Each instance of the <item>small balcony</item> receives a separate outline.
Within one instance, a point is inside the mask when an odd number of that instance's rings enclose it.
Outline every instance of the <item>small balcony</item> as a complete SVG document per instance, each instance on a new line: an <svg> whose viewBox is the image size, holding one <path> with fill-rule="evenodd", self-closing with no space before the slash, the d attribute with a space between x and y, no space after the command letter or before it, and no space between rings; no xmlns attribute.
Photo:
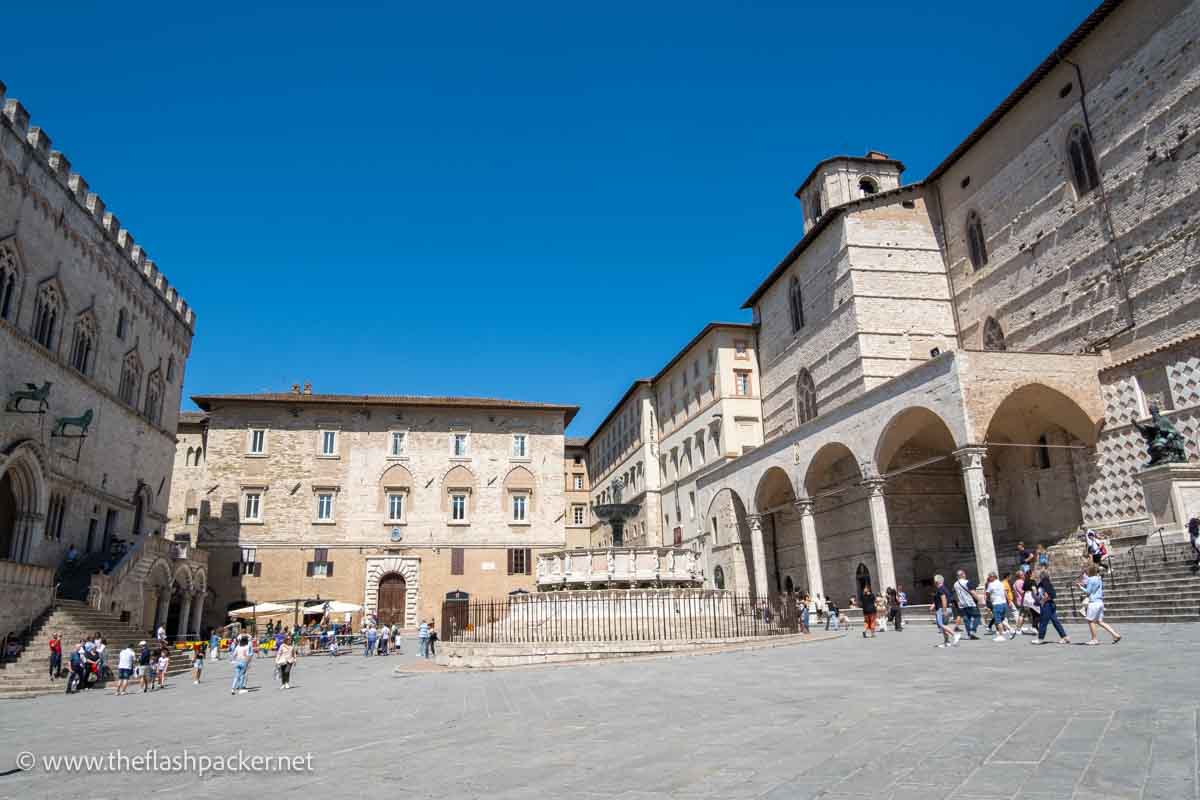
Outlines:
<svg viewBox="0 0 1200 800"><path fill-rule="evenodd" d="M555 551L539 554L537 564L537 587L541 590L598 588L640 588L662 586L700 586L703 578L699 555L691 549L674 547L617 547Z"/></svg>

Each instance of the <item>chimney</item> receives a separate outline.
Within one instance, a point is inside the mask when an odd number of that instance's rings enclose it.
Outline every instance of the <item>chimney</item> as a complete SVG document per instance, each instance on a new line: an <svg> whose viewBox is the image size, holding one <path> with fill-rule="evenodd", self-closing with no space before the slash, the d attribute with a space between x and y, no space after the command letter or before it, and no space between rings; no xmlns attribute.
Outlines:
<svg viewBox="0 0 1200 800"><path fill-rule="evenodd" d="M291 385L291 394L296 395L300 395L300 386L297 382Z"/></svg>
<svg viewBox="0 0 1200 800"><path fill-rule="evenodd" d="M875 150L869 150L866 155L866 158L874 160L890 160L888 154Z"/></svg>
<svg viewBox="0 0 1200 800"><path fill-rule="evenodd" d="M312 385L310 382L306 382L304 385L303 395L313 395L312 389Z"/></svg>

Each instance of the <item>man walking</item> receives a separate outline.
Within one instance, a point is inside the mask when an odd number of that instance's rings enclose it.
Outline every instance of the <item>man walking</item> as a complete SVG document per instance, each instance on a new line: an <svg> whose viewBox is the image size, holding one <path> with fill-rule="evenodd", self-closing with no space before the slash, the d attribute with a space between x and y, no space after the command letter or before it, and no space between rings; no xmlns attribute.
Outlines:
<svg viewBox="0 0 1200 800"><path fill-rule="evenodd" d="M425 658L429 658L429 638L430 632L428 622L422 621L419 626L418 630L419 648L420 657Z"/></svg>
<svg viewBox="0 0 1200 800"><path fill-rule="evenodd" d="M1010 640L1016 636L1016 632L1007 623L1007 592L1004 584L995 572L991 572L988 576L985 589L992 612L992 619L996 632L993 641L1001 642L1006 640Z"/></svg>
<svg viewBox="0 0 1200 800"><path fill-rule="evenodd" d="M954 585L955 599L969 639L978 640L976 633L980 620L979 608L971 591L965 570L960 569L957 573L957 579Z"/></svg>
<svg viewBox="0 0 1200 800"><path fill-rule="evenodd" d="M950 627L952 620L952 612L949 592L945 585L945 578L939 574L934 576L935 588L933 602L930 609L934 611L936 624L943 637L943 642L936 647L945 648L958 643L961 638L961 634L951 632Z"/></svg>
<svg viewBox="0 0 1200 800"><path fill-rule="evenodd" d="M118 696L127 694L129 680L133 672L135 657L135 653L132 643L128 643L126 647L119 652L118 659L118 684L116 692Z"/></svg>
<svg viewBox="0 0 1200 800"><path fill-rule="evenodd" d="M1060 644L1070 644L1069 638L1057 615L1055 606L1056 592L1050 578L1048 569L1042 569L1039 574L1039 581L1037 586L1040 608L1040 613L1037 638L1033 640L1032 644L1039 645L1046 644L1045 635L1047 627L1052 623L1060 638Z"/></svg>

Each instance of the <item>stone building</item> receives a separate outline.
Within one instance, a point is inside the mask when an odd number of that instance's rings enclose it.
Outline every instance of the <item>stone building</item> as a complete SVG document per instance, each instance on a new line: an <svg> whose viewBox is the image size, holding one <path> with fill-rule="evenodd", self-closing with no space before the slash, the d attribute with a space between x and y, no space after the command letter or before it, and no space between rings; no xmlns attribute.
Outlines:
<svg viewBox="0 0 1200 800"><path fill-rule="evenodd" d="M921 182L901 185L902 164L880 153L830 159L817 166L797 193L804 207L804 236L745 302L757 325L766 443L752 452L699 477L700 504L708 507L715 541L749 541L748 591L772 592L794 587L846 598L870 580L877 589L902 583L917 601L926 599L933 574L966 567L974 576L1010 564L1017 540L1053 544L1087 524L1133 540L1148 533L1149 518L1138 476L1147 454L1131 419L1145 417L1152 402L1184 433L1193 459L1200 422L1197 235L1200 198L1200 100L1200 3L1175 0L1151 3L1111 0L1103 3Z"/></svg>
<svg viewBox="0 0 1200 800"><path fill-rule="evenodd" d="M740 455L762 443L761 403L754 326L740 323L709 323L652 378L636 381L588 440L593 476L592 505L612 502L616 495L614 483L621 483L621 502L639 504L638 514L625 526L625 546L692 546L694 540L705 535L707 530L697 497L696 480L701 473ZM593 521L593 546L611 545L610 528L599 520Z"/></svg>
<svg viewBox="0 0 1200 800"><path fill-rule="evenodd" d="M585 439L568 436L565 440L564 466L565 496L565 544L567 548L587 548L591 539L590 482L588 474L587 444Z"/></svg>
<svg viewBox="0 0 1200 800"><path fill-rule="evenodd" d="M167 609L203 592L206 579L203 558L144 543L162 533L167 517L177 412L196 317L141 246L39 127L31 127L29 113L0 86L0 389L5 405L0 417L0 559L31 565L22 574L56 570L72 545L82 558L61 588L66 595L92 599L94 605L148 627L166 619ZM50 601L39 594L34 601L19 583L0 586L4 609L34 604L14 620L4 617L3 631L23 629ZM114 543L125 549L119 570L103 571L103 562L115 559Z"/></svg>
<svg viewBox="0 0 1200 800"><path fill-rule="evenodd" d="M176 450L176 485L171 497L171 533L189 537L208 552L214 604L205 622L217 625L229 608L248 603L317 598L355 603L386 622L414 628L420 619L438 618L446 595L487 599L534 588L533 564L538 552L564 547L565 480L574 470L564 463L564 431L578 407L543 403L452 397L361 396L313 394L309 386L284 393L193 397L204 414L185 417Z"/></svg>

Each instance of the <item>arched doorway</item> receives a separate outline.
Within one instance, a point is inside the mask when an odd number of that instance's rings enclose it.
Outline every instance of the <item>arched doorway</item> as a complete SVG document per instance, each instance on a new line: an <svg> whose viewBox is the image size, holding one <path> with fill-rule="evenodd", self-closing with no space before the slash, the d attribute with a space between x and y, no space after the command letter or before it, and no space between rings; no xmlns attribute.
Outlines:
<svg viewBox="0 0 1200 800"><path fill-rule="evenodd" d="M795 506L796 495L790 478L785 470L779 467L771 467L763 474L755 493L756 512L762 516L763 522L762 530L766 572L770 593L779 593L783 588L783 574L806 569L800 518Z"/></svg>
<svg viewBox="0 0 1200 800"><path fill-rule="evenodd" d="M731 489L725 488L716 493L707 513L712 534L712 542L709 559L714 568L714 586L717 573L715 568L719 568L722 584L716 588L754 595L753 572L753 556L746 508L740 496Z"/></svg>
<svg viewBox="0 0 1200 800"><path fill-rule="evenodd" d="M865 559L874 564L874 541L866 491L862 485L863 476L858 459L843 443L831 443L820 448L814 456L805 474L804 487L808 497L812 499L812 509L823 588L827 597L833 597L840 606L850 594L857 594L856 567Z"/></svg>
<svg viewBox="0 0 1200 800"><path fill-rule="evenodd" d="M872 584L871 576L869 568L863 563L859 563L856 569L855 577L856 583L856 595L859 601L859 605L862 606L862 597L864 589L868 586Z"/></svg>
<svg viewBox="0 0 1200 800"><path fill-rule="evenodd" d="M725 574L723 568L719 565L714 568L713 577L715 589L721 590L725 589Z"/></svg>
<svg viewBox="0 0 1200 800"><path fill-rule="evenodd" d="M17 516L17 501L10 476L6 472L0 480L0 558L5 559L11 558L12 545L15 537Z"/></svg>
<svg viewBox="0 0 1200 800"><path fill-rule="evenodd" d="M784 591L788 594L792 594L794 591L794 582L792 577L789 575L785 577L784 586Z"/></svg>
<svg viewBox="0 0 1200 800"><path fill-rule="evenodd" d="M377 618L380 624L404 626L407 592L407 584L403 575L396 573L389 573L380 578L378 590Z"/></svg>

